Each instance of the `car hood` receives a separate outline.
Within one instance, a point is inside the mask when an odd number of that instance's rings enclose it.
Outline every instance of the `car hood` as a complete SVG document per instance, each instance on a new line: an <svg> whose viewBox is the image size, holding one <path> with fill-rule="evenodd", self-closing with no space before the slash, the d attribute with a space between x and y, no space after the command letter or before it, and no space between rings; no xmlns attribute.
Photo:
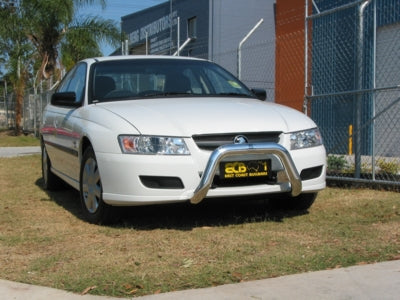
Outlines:
<svg viewBox="0 0 400 300"><path fill-rule="evenodd" d="M204 134L238 132L254 132L269 131L290 132L315 127L315 123L305 115L293 109L273 103L247 98L233 98L194 97L190 98L171 98L135 100L102 103L96 105L120 117L133 126L136 130L145 135L158 135L190 137L194 134Z"/></svg>

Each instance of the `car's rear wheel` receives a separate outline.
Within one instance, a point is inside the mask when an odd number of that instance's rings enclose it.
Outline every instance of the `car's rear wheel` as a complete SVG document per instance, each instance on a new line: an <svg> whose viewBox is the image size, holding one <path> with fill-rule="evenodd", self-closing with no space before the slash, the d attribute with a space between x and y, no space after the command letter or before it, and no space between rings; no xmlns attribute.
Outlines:
<svg viewBox="0 0 400 300"><path fill-rule="evenodd" d="M102 198L102 187L100 174L95 154L92 147L88 147L84 153L82 161L80 175L80 196L83 212L85 217L90 223L101 224L105 224L112 221L112 207L104 202Z"/></svg>
<svg viewBox="0 0 400 300"><path fill-rule="evenodd" d="M42 171L43 185L46 190L56 190L60 188L62 184L62 183L61 179L54 174L51 170L51 162L48 155L46 148L43 141L41 143L41 153L42 151L41 159Z"/></svg>

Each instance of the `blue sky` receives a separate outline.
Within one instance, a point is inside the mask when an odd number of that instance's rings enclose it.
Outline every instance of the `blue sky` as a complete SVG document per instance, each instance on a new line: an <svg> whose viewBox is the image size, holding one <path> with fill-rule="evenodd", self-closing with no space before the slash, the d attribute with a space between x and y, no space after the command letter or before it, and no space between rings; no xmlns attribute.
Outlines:
<svg viewBox="0 0 400 300"><path fill-rule="evenodd" d="M100 16L106 19L111 19L115 21L119 24L121 20L121 17L159 4L169 0L107 0L107 4L106 9L102 10L101 6L97 5L88 6L80 9L78 14L83 15ZM114 49L108 46L102 46L102 51L104 55L109 55Z"/></svg>

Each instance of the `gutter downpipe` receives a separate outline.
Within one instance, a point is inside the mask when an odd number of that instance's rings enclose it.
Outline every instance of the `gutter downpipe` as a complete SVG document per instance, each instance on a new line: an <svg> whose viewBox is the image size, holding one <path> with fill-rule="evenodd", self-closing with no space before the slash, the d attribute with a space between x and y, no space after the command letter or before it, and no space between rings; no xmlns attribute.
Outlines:
<svg viewBox="0 0 400 300"><path fill-rule="evenodd" d="M354 155L355 153L355 178L360 178L361 174L361 125L362 105L362 101L363 95L360 91L361 91L363 86L363 72L364 74L363 65L364 39L364 12L367 6L372 0L365 0L359 7L359 27L358 34L357 57L357 67L358 71L357 86L356 90L359 90L356 97L355 118L355 148Z"/></svg>
<svg viewBox="0 0 400 300"><path fill-rule="evenodd" d="M210 61L214 61L214 43L213 45L214 39L214 5L213 0L209 0L209 39L208 54L208 58Z"/></svg>
<svg viewBox="0 0 400 300"><path fill-rule="evenodd" d="M238 79L241 80L241 49L243 45L246 41L254 32L263 22L264 21L262 17L259 21L250 31L242 40L239 44L238 49Z"/></svg>
<svg viewBox="0 0 400 300"><path fill-rule="evenodd" d="M180 56L180 17L178 17L177 20L178 24L177 22L177 56Z"/></svg>
<svg viewBox="0 0 400 300"><path fill-rule="evenodd" d="M374 29L373 36L373 52L374 52L372 56L373 60L373 87L372 87L374 91L372 94L372 114L373 118L372 129L372 151L371 155L372 157L371 161L372 167L372 180L376 179L375 174L376 176L375 161L375 123L376 125L375 119L376 115L375 100L376 78L376 51L377 47L376 42L376 37L377 31L376 33L377 26L376 1L374 1L374 8L373 25Z"/></svg>
<svg viewBox="0 0 400 300"><path fill-rule="evenodd" d="M308 8L308 1L310 0L305 0L305 40L304 47L305 51L304 56L304 83L305 81L304 88L304 97L303 108L303 112L306 116L308 113Z"/></svg>
<svg viewBox="0 0 400 300"><path fill-rule="evenodd" d="M148 55L149 51L149 44L148 37L148 33L146 30L146 38L145 36L146 44L146 57Z"/></svg>
<svg viewBox="0 0 400 300"><path fill-rule="evenodd" d="M170 0L170 23L171 21L170 26L170 45L169 54L171 54L172 50L172 35L173 29L172 25L173 27L172 22L172 0Z"/></svg>
<svg viewBox="0 0 400 300"><path fill-rule="evenodd" d="M193 40L192 38L188 38L179 48L172 56L177 56L180 52L183 49Z"/></svg>

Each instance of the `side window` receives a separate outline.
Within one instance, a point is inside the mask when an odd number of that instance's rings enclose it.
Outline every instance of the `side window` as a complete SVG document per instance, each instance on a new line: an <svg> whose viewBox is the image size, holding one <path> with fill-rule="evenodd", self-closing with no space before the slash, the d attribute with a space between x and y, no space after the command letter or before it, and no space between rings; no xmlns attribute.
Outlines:
<svg viewBox="0 0 400 300"><path fill-rule="evenodd" d="M76 98L77 102L81 102L83 99L85 87L86 77L86 63L82 63L77 66L77 67L75 71L73 76L72 76L68 87L68 91L74 91L76 94Z"/></svg>
<svg viewBox="0 0 400 300"><path fill-rule="evenodd" d="M85 87L86 79L86 70L87 68L85 63L81 63L72 69L65 77L61 83L58 89L58 92L75 92L76 94L76 101L80 103L83 99Z"/></svg>
<svg viewBox="0 0 400 300"><path fill-rule="evenodd" d="M68 91L68 87L70 83L71 79L71 78L75 72L76 68L75 66L73 69L72 69L65 75L60 84L58 87L57 92L66 92Z"/></svg>

